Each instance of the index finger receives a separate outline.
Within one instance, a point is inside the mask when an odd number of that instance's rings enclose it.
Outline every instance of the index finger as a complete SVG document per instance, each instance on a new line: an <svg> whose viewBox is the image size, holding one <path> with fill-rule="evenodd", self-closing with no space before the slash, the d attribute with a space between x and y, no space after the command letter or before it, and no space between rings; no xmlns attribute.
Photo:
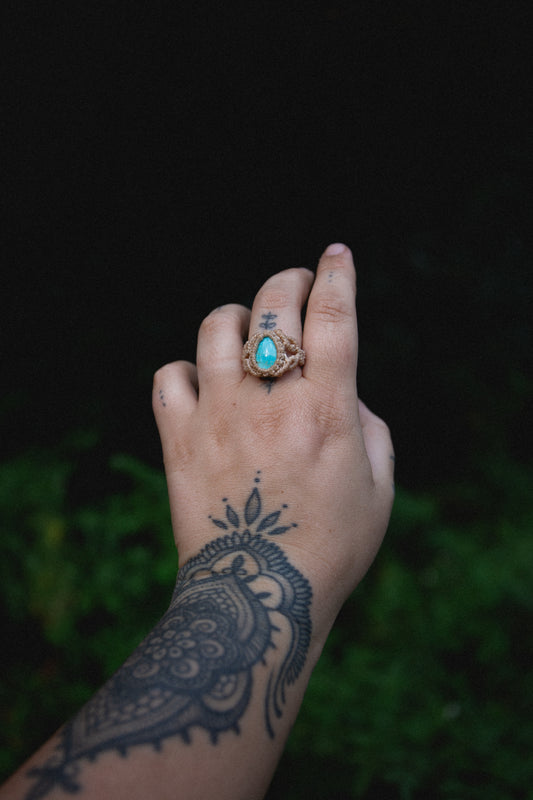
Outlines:
<svg viewBox="0 0 533 800"><path fill-rule="evenodd" d="M341 244L333 244L328 247L320 259L314 284L309 297L303 333L303 347L306 353L306 362L303 371L304 377L326 385L354 391L356 382L357 351L358 347L356 312L355 308L356 278L352 255L349 248Z"/></svg>

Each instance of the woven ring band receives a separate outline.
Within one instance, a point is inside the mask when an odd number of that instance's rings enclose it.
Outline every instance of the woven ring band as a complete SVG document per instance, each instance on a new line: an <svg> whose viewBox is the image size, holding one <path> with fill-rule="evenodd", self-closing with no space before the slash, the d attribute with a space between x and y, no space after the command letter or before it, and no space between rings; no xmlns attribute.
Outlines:
<svg viewBox="0 0 533 800"><path fill-rule="evenodd" d="M305 362L305 353L298 345L295 339L287 335L280 329L276 329L266 332L259 332L252 336L244 345L242 355L242 366L245 371L259 378L276 378L298 366L303 366Z"/></svg>

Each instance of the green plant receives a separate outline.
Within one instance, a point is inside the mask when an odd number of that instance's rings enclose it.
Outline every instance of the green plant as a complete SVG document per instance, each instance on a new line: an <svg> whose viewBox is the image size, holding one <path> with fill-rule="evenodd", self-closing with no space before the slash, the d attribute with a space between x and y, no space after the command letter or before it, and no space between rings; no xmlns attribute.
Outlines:
<svg viewBox="0 0 533 800"><path fill-rule="evenodd" d="M96 447L90 440L81 446L62 446L53 451L36 450L0 466L0 515L2 519L0 578L4 615L3 681L1 687L1 720L6 742L0 750L0 768L7 773L70 716L123 661L166 608L177 573L177 554L172 540L165 479L161 471L153 470L127 455L113 456L101 480L116 481L117 489L88 504L72 505L68 489L83 461L83 453Z"/></svg>
<svg viewBox="0 0 533 800"><path fill-rule="evenodd" d="M530 630L533 607L533 551L530 540L533 523L532 471L508 463L492 464L469 485L438 492L431 498L399 491L387 540L372 570L343 611L315 671L270 797L297 798L409 798L490 799L532 797L533 771L533 676L531 672Z"/></svg>
<svg viewBox="0 0 533 800"><path fill-rule="evenodd" d="M533 679L531 671L530 625L533 608L533 550L529 541L533 524L533 471L509 460L493 460L457 486L436 487L430 495L399 489L389 532L374 566L341 613L314 674L269 796L289 800L326 798L482 800L532 797L533 773ZM178 560L171 537L166 484L162 473L127 455L102 458L97 440L80 440L49 450L35 450L0 466L0 513L2 520L0 587L4 610L3 680L0 701L4 741L0 751L0 767L6 775L62 722L116 669L166 608L174 582ZM87 458L97 460L92 479L88 479Z"/></svg>

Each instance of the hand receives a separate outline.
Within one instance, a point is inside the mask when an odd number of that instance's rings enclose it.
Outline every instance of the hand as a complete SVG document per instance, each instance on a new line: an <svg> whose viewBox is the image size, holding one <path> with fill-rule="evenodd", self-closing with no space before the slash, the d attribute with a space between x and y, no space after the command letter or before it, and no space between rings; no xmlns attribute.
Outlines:
<svg viewBox="0 0 533 800"><path fill-rule="evenodd" d="M251 312L241 305L228 305L215 310L203 321L198 336L197 366L183 361L165 366L155 374L153 404L162 443L175 538L182 565L219 534L207 517L224 518L225 504L242 512L257 477L264 511L283 510L278 523L289 529L275 539L314 587L313 627L323 641L341 605L370 566L385 533L393 500L393 449L387 426L357 398L356 377L358 343L355 304L355 273L350 249L337 247L338 254L323 253L315 276L307 269L289 269L272 276L257 293ZM271 382L244 373L240 357L244 338L274 326L303 344L307 362ZM302 332L301 310L307 299L308 303Z"/></svg>
<svg viewBox="0 0 533 800"><path fill-rule="evenodd" d="M368 568L384 535L392 503L392 446L387 427L358 400L356 388L357 331L355 309L355 272L348 248L323 254L315 277L306 269L287 270L270 278L256 296L252 311L233 304L211 313L200 328L196 366L181 361L163 368L154 377L154 407L162 441L174 533L180 557L180 571L169 609L125 663L100 691L0 789L3 798L52 796L82 790L87 798L143 797L236 798L263 798L303 697L307 682L340 606ZM271 382L244 373L241 357L244 338L275 326L304 344L306 363ZM302 333L301 308L309 300Z"/></svg>

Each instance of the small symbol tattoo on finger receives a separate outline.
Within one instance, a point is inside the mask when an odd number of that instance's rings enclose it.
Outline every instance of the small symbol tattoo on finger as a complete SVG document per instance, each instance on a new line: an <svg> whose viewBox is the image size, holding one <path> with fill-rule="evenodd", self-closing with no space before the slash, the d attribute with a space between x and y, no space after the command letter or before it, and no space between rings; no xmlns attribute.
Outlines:
<svg viewBox="0 0 533 800"><path fill-rule="evenodd" d="M162 390L159 390L159 395L160 401L164 408L165 406L166 408L165 396Z"/></svg>
<svg viewBox="0 0 533 800"><path fill-rule="evenodd" d="M264 322L259 323L259 328L266 330L273 330L276 326L275 320L277 319L277 315L272 313L273 312L269 312L261 315Z"/></svg>

